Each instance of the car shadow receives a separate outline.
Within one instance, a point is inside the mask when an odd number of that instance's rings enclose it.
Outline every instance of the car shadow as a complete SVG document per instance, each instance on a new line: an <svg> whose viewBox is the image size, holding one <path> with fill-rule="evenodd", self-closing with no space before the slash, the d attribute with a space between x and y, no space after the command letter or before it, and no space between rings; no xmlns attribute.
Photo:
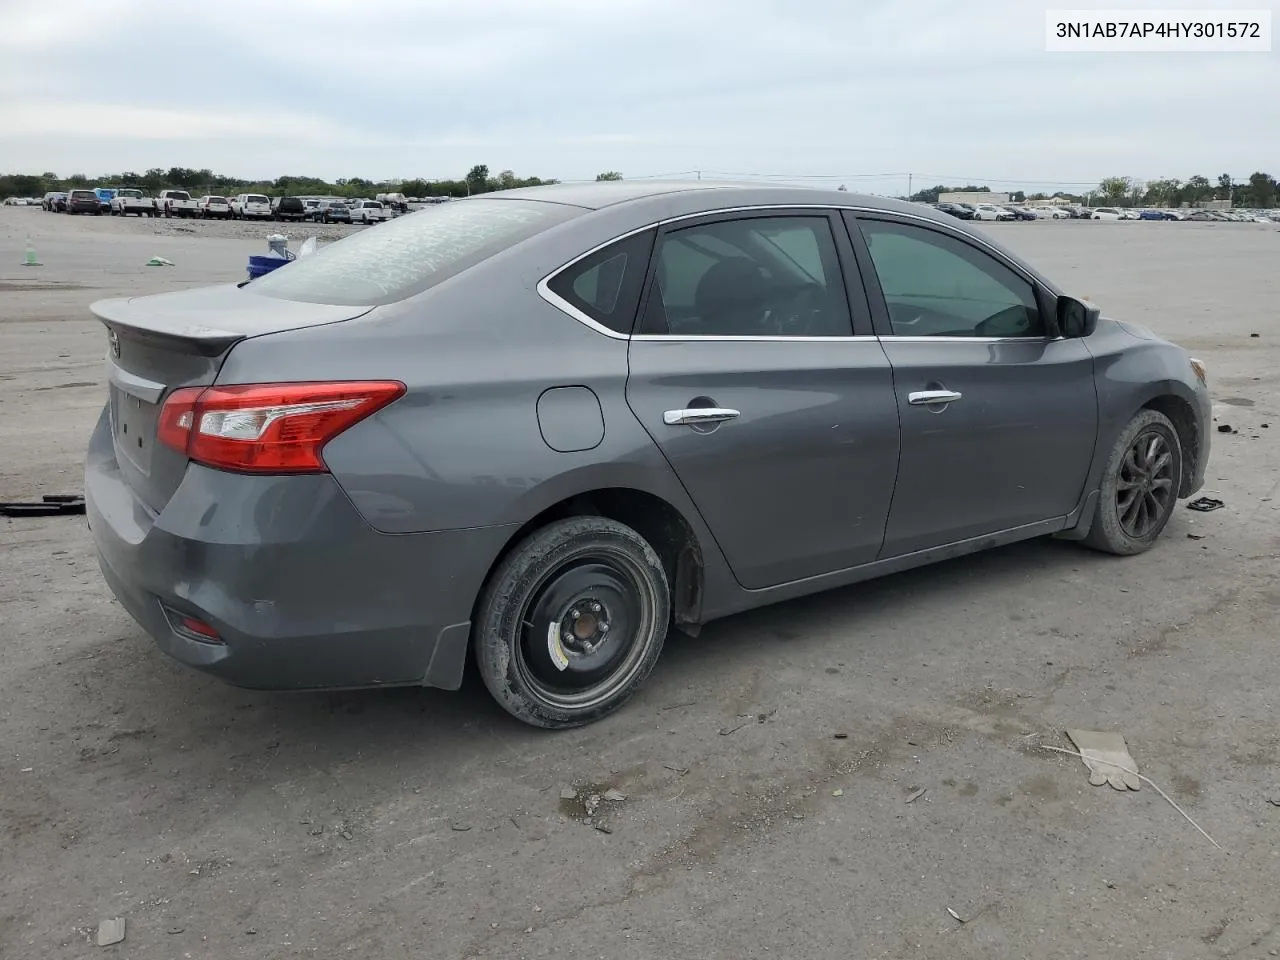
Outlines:
<svg viewBox="0 0 1280 960"><path fill-rule="evenodd" d="M651 679L623 710L589 727L554 733L525 726L497 707L472 667L458 692L413 688L327 692L272 693L237 689L171 662L140 635L124 637L96 660L94 685L103 704L89 712L89 727L74 738L82 759L108 760L121 776L155 781L158 759L170 777L200 779L215 771L239 788L285 790L290 783L340 780L370 803L399 794L409 782L433 791L466 788L480 773L539 784L560 764L598 766L611 750L615 761L643 754L639 741L677 722L705 726L697 715L721 715L735 700L734 673L768 676L782 658L803 672L810 664L861 658L866 668L902 654L900 641L884 637L885 612L926 603L934 611L958 610L973 599L975 589L1025 600L1028 573L1051 589L1085 565L1110 559L1058 541L1042 540L1017 544L738 615L708 625L696 639L674 632ZM667 713L676 706L690 708L681 714Z"/></svg>
<svg viewBox="0 0 1280 960"><path fill-rule="evenodd" d="M276 693L242 690L193 673L150 650L148 670L133 672L120 688L139 687L128 695L159 713L166 701L180 698L186 736L235 750L237 738L258 738L282 746L286 741L312 758L320 750L331 761L409 749L420 756L473 749L476 738L517 748L533 745L545 750L547 732L530 728L506 714L492 700L470 661L460 691L403 688L323 692ZM729 668L736 658L783 643L791 656L819 655L831 645L833 632L842 638L842 650L858 639L868 621L895 607L923 601L940 610L965 599L979 580L985 589L1007 583L1010 592L1021 588L1029 571L1055 580L1083 562L1107 559L1062 542L1043 540L1013 545L739 614L707 625L696 639L674 631L653 675L635 701L604 724L614 732L651 722L675 690L714 688L716 675ZM578 730L559 734L576 743L584 734ZM600 724L587 728L599 736Z"/></svg>

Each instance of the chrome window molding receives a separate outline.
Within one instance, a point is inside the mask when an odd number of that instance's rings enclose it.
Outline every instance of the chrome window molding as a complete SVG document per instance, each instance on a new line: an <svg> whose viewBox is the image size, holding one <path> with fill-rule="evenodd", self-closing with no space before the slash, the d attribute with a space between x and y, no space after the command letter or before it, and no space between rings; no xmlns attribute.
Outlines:
<svg viewBox="0 0 1280 960"><path fill-rule="evenodd" d="M695 335L673 334L637 334L630 337L633 341L690 342L712 341L719 342L788 342L825 343L862 342L873 342L881 339L873 335L827 336L746 335Z"/></svg>
<svg viewBox="0 0 1280 960"><path fill-rule="evenodd" d="M999 262L1035 286L1041 286L1040 280L1009 260L998 250L983 239L952 228L933 219L910 213L853 205L805 204L768 204L762 205L728 207L665 218L625 232L595 246L553 270L537 283L536 289L540 297L548 304L594 331L616 340L673 341L851 342L881 340L895 342L960 342L981 343L1051 341L1062 338L1040 337L975 337L879 336L818 337L796 336L705 336L666 334L624 334L604 326L553 292L548 284L560 274L604 248L640 233L685 221L730 214L784 210L846 211L912 220L936 228L951 229L966 240L982 247Z"/></svg>

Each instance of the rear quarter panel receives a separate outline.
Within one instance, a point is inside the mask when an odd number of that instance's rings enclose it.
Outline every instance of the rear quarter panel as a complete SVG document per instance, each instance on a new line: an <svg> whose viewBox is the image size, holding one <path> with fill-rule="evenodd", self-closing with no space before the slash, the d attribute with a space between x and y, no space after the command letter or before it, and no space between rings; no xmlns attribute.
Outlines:
<svg viewBox="0 0 1280 960"><path fill-rule="evenodd" d="M564 499L600 488L632 488L658 496L680 511L695 531L710 567L713 543L681 485L626 404L627 342L592 330L540 299L535 288L541 278L585 250L631 228L633 220L603 212L558 226L402 303L376 308L361 319L317 329L291 331L244 341L233 349L218 378L225 383L279 380L399 379L409 386L405 397L327 444L324 459L353 503L376 530L392 534L460 529L524 522ZM548 389L567 386L586 387L596 395L604 422L604 437L591 449L561 453L548 446L538 425L538 398Z"/></svg>

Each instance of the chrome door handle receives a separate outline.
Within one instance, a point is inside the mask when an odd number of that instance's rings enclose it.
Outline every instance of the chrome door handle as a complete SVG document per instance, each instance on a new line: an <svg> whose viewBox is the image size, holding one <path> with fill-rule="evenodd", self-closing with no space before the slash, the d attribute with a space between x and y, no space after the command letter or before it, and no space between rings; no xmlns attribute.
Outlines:
<svg viewBox="0 0 1280 960"><path fill-rule="evenodd" d="M908 400L911 405L930 405L951 403L962 398L962 393L948 390L927 390L909 393Z"/></svg>
<svg viewBox="0 0 1280 960"><path fill-rule="evenodd" d="M668 425L688 425L711 424L726 421L740 416L740 411L734 409L710 407L706 408L690 408L664 411L663 418L664 423Z"/></svg>

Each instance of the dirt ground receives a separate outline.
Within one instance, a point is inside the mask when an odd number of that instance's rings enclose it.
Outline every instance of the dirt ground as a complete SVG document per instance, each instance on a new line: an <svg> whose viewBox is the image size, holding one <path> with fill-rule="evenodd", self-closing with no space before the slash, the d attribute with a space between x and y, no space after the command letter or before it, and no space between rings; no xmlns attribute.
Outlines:
<svg viewBox="0 0 1280 960"><path fill-rule="evenodd" d="M1227 502L1208 515L1180 508L1156 550L1122 561L1056 541L1028 543L725 620L694 639L673 637L651 681L622 713L589 728L555 735L525 728L502 713L473 680L459 694L424 690L283 696L239 691L171 663L143 636L102 585L82 517L0 521L0 958L484 958L916 958L1267 957L1280 953L1280 735L1275 622L1280 611L1280 362L1275 290L1280 231L1265 225L1062 222L990 225L990 231L1079 293L1183 343L1208 364L1220 422L1205 492ZM5 207L0 210L0 499L79 491L82 449L104 399L102 331L85 310L93 299L237 279L276 226L75 218ZM1036 745L1066 745L1064 727L1122 731L1140 768L1223 847L1217 850L1147 784L1136 794L1090 786L1082 763ZM90 944L99 920L125 917L126 941L104 950ZM585 824L579 798L611 788L625 794ZM28 234L44 267L20 267ZM144 266L156 254L175 267Z"/></svg>

